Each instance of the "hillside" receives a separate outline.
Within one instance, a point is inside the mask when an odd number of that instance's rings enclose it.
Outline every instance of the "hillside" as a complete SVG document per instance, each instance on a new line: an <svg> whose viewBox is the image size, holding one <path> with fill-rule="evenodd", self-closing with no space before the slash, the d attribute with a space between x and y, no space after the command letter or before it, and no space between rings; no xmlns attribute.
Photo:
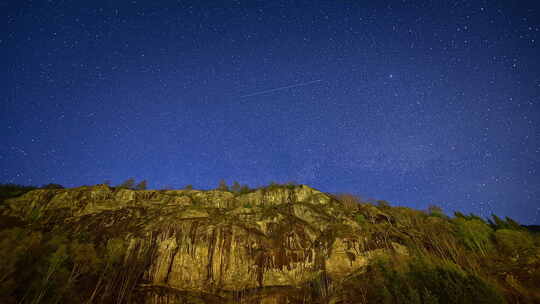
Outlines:
<svg viewBox="0 0 540 304"><path fill-rule="evenodd" d="M275 185L245 192L185 190L134 190L99 185L67 189L39 189L2 196L0 207L0 303L506 303L540 303L540 238L509 219L495 218L490 223L476 216L457 214L452 219L435 210L427 212L381 204L356 203L303 185Z"/></svg>

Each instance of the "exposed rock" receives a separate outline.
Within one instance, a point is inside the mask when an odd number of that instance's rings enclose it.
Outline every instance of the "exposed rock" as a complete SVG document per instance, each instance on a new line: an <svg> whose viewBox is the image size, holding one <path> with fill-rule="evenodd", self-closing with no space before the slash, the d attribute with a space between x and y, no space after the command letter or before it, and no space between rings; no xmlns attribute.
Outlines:
<svg viewBox="0 0 540 304"><path fill-rule="evenodd" d="M361 225L356 222L352 214L347 214L341 204L328 195L304 185L292 187L273 187L239 195L224 191L171 190L167 191L115 189L104 185L71 189L45 189L31 191L20 197L8 200L5 215L21 218L42 225L53 225L74 233L87 233L96 244L106 244L111 238L120 238L125 242L128 253L124 262L126 267L141 268L134 284L135 289L147 303L157 303L165 300L179 303L188 298L209 303L233 303L256 298L264 303L276 303L302 286L319 286L320 294L325 294L329 280L341 280L365 266L372 255L385 249L366 250ZM387 216L376 209L365 209L369 219L375 221L387 220ZM406 251L397 243L392 245L396 252L406 255Z"/></svg>

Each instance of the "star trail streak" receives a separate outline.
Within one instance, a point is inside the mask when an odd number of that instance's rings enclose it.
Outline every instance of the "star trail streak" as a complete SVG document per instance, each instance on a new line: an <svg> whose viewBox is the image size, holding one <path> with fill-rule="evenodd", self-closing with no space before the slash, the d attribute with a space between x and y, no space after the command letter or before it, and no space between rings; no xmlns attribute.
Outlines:
<svg viewBox="0 0 540 304"><path fill-rule="evenodd" d="M249 97L266 94L273 92L280 91L292 88L298 87L305 86L319 82L323 81L321 80L313 80L315 81L306 82L294 85L285 86L277 88L261 91L246 95L240 96L240 98L244 98Z"/></svg>
<svg viewBox="0 0 540 304"><path fill-rule="evenodd" d="M512 217L523 223L540 223L538 204L540 177L540 48L540 0L504 1L389 1L249 0L227 1L115 1L98 0L92 1L0 1L0 19L6 21L0 32L0 82L3 90L0 96L0 183L37 184L59 183L67 187L103 183L106 179L117 185L128 178L146 179L150 188L175 187L215 188L220 179L256 187L275 182L295 181L328 192L346 192L419 209L438 204L448 215L457 210L486 217L492 213Z"/></svg>

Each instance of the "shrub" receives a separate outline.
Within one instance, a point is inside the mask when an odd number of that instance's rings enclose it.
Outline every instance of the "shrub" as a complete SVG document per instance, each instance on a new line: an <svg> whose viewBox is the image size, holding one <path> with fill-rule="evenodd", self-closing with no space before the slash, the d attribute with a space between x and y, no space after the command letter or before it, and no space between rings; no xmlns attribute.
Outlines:
<svg viewBox="0 0 540 304"><path fill-rule="evenodd" d="M365 224L366 223L366 219L365 219L364 215L360 214L357 214L355 217L356 222L361 225Z"/></svg>
<svg viewBox="0 0 540 304"><path fill-rule="evenodd" d="M431 216L443 218L447 218L447 217L444 213L442 209L438 206L434 205L430 205L428 208L429 215Z"/></svg>
<svg viewBox="0 0 540 304"><path fill-rule="evenodd" d="M391 206L389 202L384 200L378 200L377 203L377 207L382 210L385 210L391 208Z"/></svg>
<svg viewBox="0 0 540 304"><path fill-rule="evenodd" d="M532 238L528 232L524 231L519 231L508 229L500 229L495 232L495 239L497 246L501 251L501 253L512 256L518 255L534 247L534 243Z"/></svg>
<svg viewBox="0 0 540 304"><path fill-rule="evenodd" d="M64 187L62 185L53 183L49 183L49 184L44 185L40 188L45 189L64 189Z"/></svg>
<svg viewBox="0 0 540 304"><path fill-rule="evenodd" d="M134 178L130 178L128 179L116 187L120 188L131 189L134 187L135 183L135 182Z"/></svg>
<svg viewBox="0 0 540 304"><path fill-rule="evenodd" d="M456 218L454 221L457 227L457 235L461 240L466 247L472 250L479 251L482 255L486 255L492 248L491 238L493 231L489 226L483 221L475 219L471 220L467 220L463 218Z"/></svg>
<svg viewBox="0 0 540 304"><path fill-rule="evenodd" d="M352 210L356 210L361 202L360 198L357 196L352 194L346 193L339 193L334 195L335 198L343 204L346 209Z"/></svg>
<svg viewBox="0 0 540 304"><path fill-rule="evenodd" d="M463 213L455 211L454 214L456 218L462 218L468 220L474 220L472 219L478 220L484 222L486 222L482 218L472 213L471 213L468 215L464 215Z"/></svg>
<svg viewBox="0 0 540 304"><path fill-rule="evenodd" d="M521 230L525 230L525 228L523 227L518 223L512 219L506 216L504 220L500 218L496 215L492 213L492 220L488 220L490 224L494 230L503 229Z"/></svg>
<svg viewBox="0 0 540 304"><path fill-rule="evenodd" d="M416 257L409 261L378 260L369 265L365 273L357 276L345 284L345 303L353 303L364 294L364 298L369 299L369 303L449 303L504 303L504 299L495 287L480 277L462 270L456 264L439 260L434 260L424 257Z"/></svg>
<svg viewBox="0 0 540 304"><path fill-rule="evenodd" d="M12 198L17 197L37 188L38 187L31 186L27 186L12 184L0 184L0 203L9 198Z"/></svg>
<svg viewBox="0 0 540 304"><path fill-rule="evenodd" d="M416 259L411 265L410 271L407 274L408 279L411 280L416 289L429 291L429 297L425 291L423 297L428 297L432 301L437 298L438 303L505 303L500 293L495 287L476 275L463 271L456 265L450 262L446 262L442 261L432 264L421 259Z"/></svg>

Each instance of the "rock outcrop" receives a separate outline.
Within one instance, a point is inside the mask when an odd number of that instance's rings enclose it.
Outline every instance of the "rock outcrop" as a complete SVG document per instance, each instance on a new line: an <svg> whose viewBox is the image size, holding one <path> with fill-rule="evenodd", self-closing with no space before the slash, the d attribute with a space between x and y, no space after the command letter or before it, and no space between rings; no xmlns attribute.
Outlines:
<svg viewBox="0 0 540 304"><path fill-rule="evenodd" d="M355 214L345 210L344 206L331 196L304 185L271 187L241 194L224 191L170 190L142 190L116 189L103 185L66 189L47 189L31 191L20 197L7 200L1 213L5 216L16 217L37 225L84 235L98 247L105 247L113 240L121 240L126 248L121 276L128 282L122 286L135 296L128 299L124 294L116 295L119 302L162 303L289 303L301 298L308 302L326 297L330 288L354 273L361 271L373 256L390 251L406 254L406 250L397 243L391 246L376 244L364 237L362 225L355 218ZM371 221L388 220L375 208L364 215ZM114 288L110 287L109 294L115 294ZM107 293L107 287L101 293Z"/></svg>

